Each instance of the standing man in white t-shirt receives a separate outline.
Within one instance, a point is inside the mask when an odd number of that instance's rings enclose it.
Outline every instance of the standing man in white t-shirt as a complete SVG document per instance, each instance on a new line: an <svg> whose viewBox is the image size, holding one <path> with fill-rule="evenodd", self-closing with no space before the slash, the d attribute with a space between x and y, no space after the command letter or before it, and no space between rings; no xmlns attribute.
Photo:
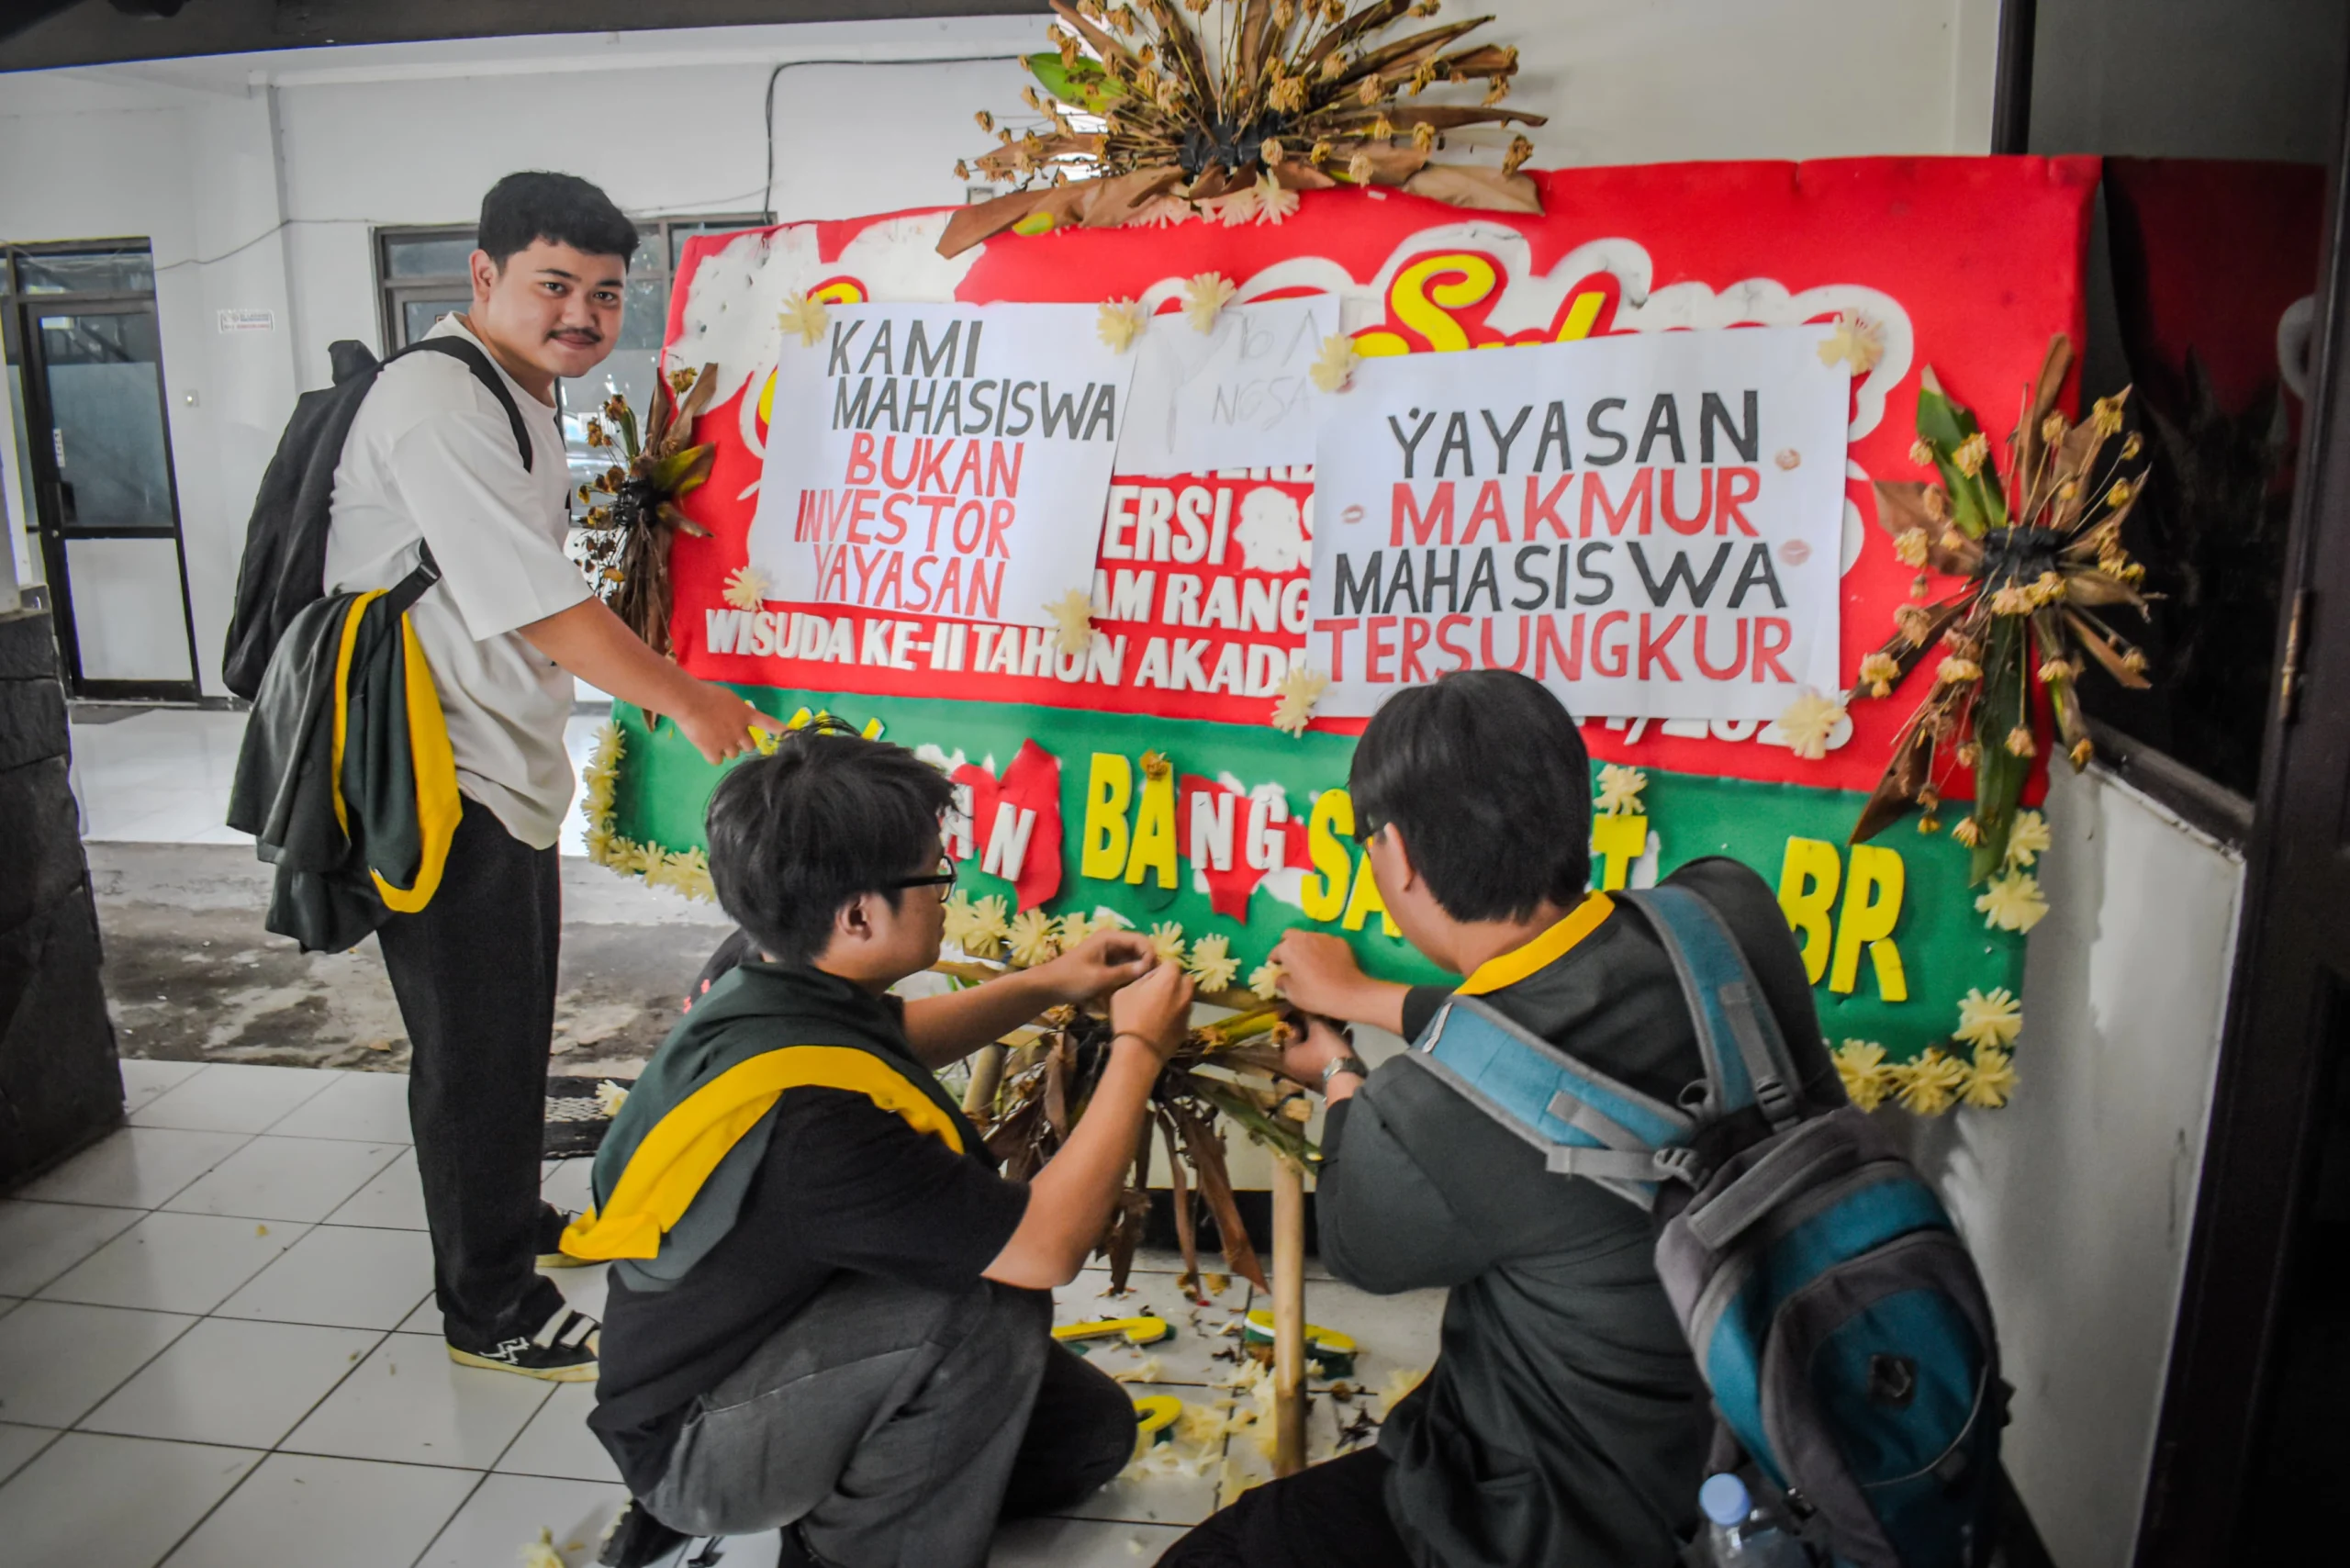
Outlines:
<svg viewBox="0 0 2350 1568"><path fill-rule="evenodd" d="M556 1381L590 1381L598 1371L596 1326L534 1270L559 1261L563 1215L540 1198L540 1153L561 923L556 843L574 788L564 737L575 678L673 720L713 764L752 747L752 725L776 726L727 689L696 680L648 647L595 597L565 553L570 478L554 403L557 378L582 376L606 358L618 334L635 228L599 188L572 175L527 172L502 178L485 197L470 267L473 304L432 330L468 338L489 354L530 431L533 460L525 467L506 410L462 363L442 354L408 354L384 369L355 416L335 476L326 568L328 593L389 588L411 571L428 543L442 576L408 613L443 708L464 808L438 890L421 912L390 916L377 937L411 1042L410 1116L435 1259L436 1294L453 1361Z"/></svg>

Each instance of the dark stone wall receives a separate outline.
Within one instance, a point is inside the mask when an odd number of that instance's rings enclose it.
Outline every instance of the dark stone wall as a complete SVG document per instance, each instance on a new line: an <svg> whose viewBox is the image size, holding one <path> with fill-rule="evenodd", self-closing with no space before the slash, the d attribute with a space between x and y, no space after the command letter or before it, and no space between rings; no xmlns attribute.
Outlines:
<svg viewBox="0 0 2350 1568"><path fill-rule="evenodd" d="M50 619L45 611L0 612L0 1189L53 1162L121 1121L124 1095L100 973L101 949L75 807L68 784L69 734Z"/></svg>

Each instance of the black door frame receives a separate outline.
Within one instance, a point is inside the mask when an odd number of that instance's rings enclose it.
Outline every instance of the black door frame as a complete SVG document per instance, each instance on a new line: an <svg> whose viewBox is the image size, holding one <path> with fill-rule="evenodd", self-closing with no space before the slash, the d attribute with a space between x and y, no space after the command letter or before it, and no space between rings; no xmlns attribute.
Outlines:
<svg viewBox="0 0 2350 1568"><path fill-rule="evenodd" d="M2227 1562L2242 1523L2253 1459L2268 1413L2282 1306L2295 1260L2288 1253L2304 1199L2328 1035L2350 968L2350 868L2344 868L2344 779L2350 779L2350 704L2340 684L2350 636L2350 113L2336 139L2317 301L2316 352L2290 533L2258 800L2247 851L2244 892L2198 1200L2135 1559L2142 1568L2199 1568ZM2333 689L2299 689L2320 636Z"/></svg>
<svg viewBox="0 0 2350 1568"><path fill-rule="evenodd" d="M6 313L7 358L22 367L32 518L41 546L44 572L63 671L73 697L104 700L196 701L200 695L202 663L196 640L166 380L163 370L159 300L151 289L25 294L16 291L15 267L17 256L143 253L149 249L144 240L11 244L0 248L0 290L14 308ZM63 529L60 484L39 318L47 315L124 315L143 312L156 319L158 332L155 390L172 523L165 527ZM83 672L66 547L69 540L169 539L173 544L189 674L185 680L92 679Z"/></svg>

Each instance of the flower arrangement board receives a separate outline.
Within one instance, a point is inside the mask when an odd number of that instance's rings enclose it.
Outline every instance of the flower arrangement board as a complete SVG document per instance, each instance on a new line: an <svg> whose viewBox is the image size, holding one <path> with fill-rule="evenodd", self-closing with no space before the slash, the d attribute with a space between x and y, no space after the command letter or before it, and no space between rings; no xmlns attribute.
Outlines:
<svg viewBox="0 0 2350 1568"><path fill-rule="evenodd" d="M1848 387L1846 447L1775 474L1841 474L1841 524L1807 521L1835 570L1834 658L1815 661L1776 717L1666 718L1578 711L1601 776L1595 881L1636 887L1701 854L1734 854L1778 887L1810 965L1830 1040L1854 1042L1858 1084L1908 1093L1897 1072L1926 1063L1916 1108L1935 1110L1968 1090L1968 1052L2009 1047L2031 900L1986 892L1965 845L1904 825L1849 842L1904 727L1908 703L1845 702L1901 608L1952 586L1906 559L1880 515L1876 484L1935 477L1913 457L1925 372L1997 442L2022 412L2052 334L2081 330L2081 258L2097 163L2086 159L1876 159L1528 172L1541 211L1466 213L1398 190L1306 190L1291 205L1139 227L997 235L946 258L938 246L953 211L910 212L692 239L679 267L666 350L673 366L711 367L695 440L715 443L708 481L678 503L707 536L677 537L672 554L675 655L781 717L827 711L932 755L967 788L953 847L968 858L960 934L991 952L1040 951L1084 923L1113 918L1162 933L1213 988L1248 986L1281 931L1295 924L1348 935L1376 973L1431 979L1385 923L1342 786L1360 717L1323 711L1330 675L1313 577L1332 532L1293 405L1316 398L1321 431L1393 375L1382 358L1682 330L1805 329L1805 352ZM1168 451L1201 452L1199 429L1158 428L1153 460L1110 476L1090 593L947 615L784 596L752 554L784 355L827 353L834 328L885 305L1061 303L1094 312L1101 343L1138 365L1153 352L1240 380L1163 401L1169 420L1250 409L1252 456L1293 453L1292 462L1168 473ZM696 883L700 811L714 774L671 728L624 709L591 803L600 857L683 885ZM2005 871L2025 882L2044 832L2032 778ZM1714 484L1690 431L1685 497ZM1455 667L1427 648L1422 670Z"/></svg>

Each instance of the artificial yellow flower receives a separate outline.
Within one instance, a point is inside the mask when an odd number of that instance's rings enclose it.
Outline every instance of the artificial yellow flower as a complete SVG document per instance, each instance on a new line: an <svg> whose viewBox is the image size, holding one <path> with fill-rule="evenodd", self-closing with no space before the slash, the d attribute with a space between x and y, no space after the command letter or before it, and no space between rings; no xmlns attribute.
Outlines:
<svg viewBox="0 0 2350 1568"><path fill-rule="evenodd" d="M747 565L737 569L727 580L722 595L725 602L738 609L755 611L760 608L770 584L768 578L755 567Z"/></svg>
<svg viewBox="0 0 2350 1568"><path fill-rule="evenodd" d="M1914 441L1908 452L1909 460L1914 464L1923 466L1932 465L1935 460L1932 447L1925 439L1919 438Z"/></svg>
<svg viewBox="0 0 2350 1568"><path fill-rule="evenodd" d="M2010 584L1998 588L1991 597L1991 608L1994 614L2003 616L2021 616L2029 614L2036 606L2029 589L2018 585Z"/></svg>
<svg viewBox="0 0 2350 1568"><path fill-rule="evenodd" d="M2033 874L2016 869L1993 878L1983 893L1975 900L1975 908L1986 914L1986 927L2028 933L2048 912L2048 905Z"/></svg>
<svg viewBox="0 0 2350 1568"><path fill-rule="evenodd" d="M2007 1053L1995 1047L1975 1049L1963 1098L1967 1105L1986 1109L1997 1109L2008 1104L2017 1085L2018 1076Z"/></svg>
<svg viewBox="0 0 2350 1568"><path fill-rule="evenodd" d="M1904 565L1913 568L1924 567L1929 558L1930 541L1926 531L1921 528L1909 528L1895 537L1893 546L1897 559Z"/></svg>
<svg viewBox="0 0 2350 1568"><path fill-rule="evenodd" d="M1058 922L1038 908L1020 911L1011 923L1008 934L1008 942L1012 961L1018 967L1027 968L1048 962L1061 953Z"/></svg>
<svg viewBox="0 0 2350 1568"><path fill-rule="evenodd" d="M1297 212L1301 200L1299 195L1282 185L1269 174L1260 174L1254 190L1254 218L1257 223L1278 225Z"/></svg>
<svg viewBox="0 0 2350 1568"><path fill-rule="evenodd" d="M2007 851L2007 861L2010 866L2031 867L2039 855L2052 847L2052 837L2043 815L2036 811L2019 811L2011 828Z"/></svg>
<svg viewBox="0 0 2350 1568"><path fill-rule="evenodd" d="M1314 385L1324 393L1337 393L1349 383L1358 356L1355 341L1349 334L1339 332L1326 337L1318 355L1309 373Z"/></svg>
<svg viewBox="0 0 2350 1568"><path fill-rule="evenodd" d="M1251 971L1248 981L1250 990L1259 998L1270 1001L1280 996L1279 982L1285 972L1281 965L1269 960Z"/></svg>
<svg viewBox="0 0 2350 1568"><path fill-rule="evenodd" d="M1981 666L1972 659L1953 655L1941 660L1937 668L1937 681L1942 684L1953 684L1981 679Z"/></svg>
<svg viewBox="0 0 2350 1568"><path fill-rule="evenodd" d="M2005 748L2009 755L2020 757L2029 757L2036 755L2036 744L2031 729L2028 725L2020 724L2011 729L2005 740Z"/></svg>
<svg viewBox="0 0 2350 1568"><path fill-rule="evenodd" d="M1600 813L1607 815L1637 815L1642 810L1639 797L1649 782L1646 773L1637 768L1608 764L1601 767L1595 807Z"/></svg>
<svg viewBox="0 0 2350 1568"><path fill-rule="evenodd" d="M1154 925L1148 935L1148 940L1154 954L1160 961L1180 964L1184 961L1186 946L1181 925L1175 922L1162 922Z"/></svg>
<svg viewBox="0 0 2350 1568"><path fill-rule="evenodd" d="M1203 991L1219 991L1230 985L1239 968L1239 960L1230 954L1228 938L1221 933L1211 933L1194 940L1184 964Z"/></svg>
<svg viewBox="0 0 2350 1568"><path fill-rule="evenodd" d="M945 936L973 958L992 958L998 956L1010 934L1006 901L1002 895L990 895L974 901L959 891L946 905Z"/></svg>
<svg viewBox="0 0 2350 1568"><path fill-rule="evenodd" d="M798 335L804 346L813 346L823 335L829 321L828 308L823 300L796 291L786 296L778 321L785 331Z"/></svg>
<svg viewBox="0 0 2350 1568"><path fill-rule="evenodd" d="M1271 726L1293 736L1301 736L1308 724L1314 707L1329 682L1328 676L1306 666L1298 666L1288 671L1277 689L1275 706L1270 722Z"/></svg>
<svg viewBox="0 0 2350 1568"><path fill-rule="evenodd" d="M1891 695L1894 682L1900 678L1901 669L1898 661L1881 652L1874 652L1864 657L1858 671L1858 681L1867 686L1871 696L1881 699Z"/></svg>
<svg viewBox="0 0 2350 1568"><path fill-rule="evenodd" d="M1102 302L1097 310L1097 337L1115 353L1124 353L1145 330L1147 324L1147 314L1137 299L1119 298Z"/></svg>
<svg viewBox="0 0 2350 1568"><path fill-rule="evenodd" d="M1986 436L1979 431L1971 435L1953 451L1952 457L1953 464L1963 475L1970 478L1977 476L1989 457L1989 443Z"/></svg>
<svg viewBox="0 0 2350 1568"><path fill-rule="evenodd" d="M1971 989L1959 1004L1959 1025L1953 1032L1953 1038L1978 1050L1985 1048L2009 1049L2020 1035L2023 1021L2019 1000L2005 988L1996 988L1986 995L1979 989Z"/></svg>
<svg viewBox="0 0 2350 1568"><path fill-rule="evenodd" d="M1894 1074L1886 1065L1885 1048L1875 1042L1847 1038L1834 1053L1835 1066L1852 1103L1863 1112L1874 1111L1897 1084Z"/></svg>
<svg viewBox="0 0 2350 1568"><path fill-rule="evenodd" d="M1073 588L1058 599L1047 603L1044 608L1055 622L1054 642L1057 652L1080 656L1088 650L1096 635L1091 622L1091 601L1086 590Z"/></svg>
<svg viewBox="0 0 2350 1568"><path fill-rule="evenodd" d="M1224 308L1237 294L1237 286L1232 280L1219 274L1208 272L1193 275L1184 284L1184 312L1195 330L1204 333L1213 330Z"/></svg>
<svg viewBox="0 0 2350 1568"><path fill-rule="evenodd" d="M1981 843L1981 830L1979 823L1973 815L1961 820L1952 830L1952 836L1958 842L1970 849Z"/></svg>
<svg viewBox="0 0 2350 1568"><path fill-rule="evenodd" d="M1796 757L1816 762L1826 757L1829 739L1847 716L1843 706L1813 691L1807 691L1795 700L1775 722Z"/></svg>
<svg viewBox="0 0 2350 1568"><path fill-rule="evenodd" d="M1930 1047L1912 1061L1893 1070L1898 1080L1897 1100L1904 1108L1919 1115L1935 1115L1947 1112L1968 1080L1968 1065L1943 1053L1939 1047Z"/></svg>

